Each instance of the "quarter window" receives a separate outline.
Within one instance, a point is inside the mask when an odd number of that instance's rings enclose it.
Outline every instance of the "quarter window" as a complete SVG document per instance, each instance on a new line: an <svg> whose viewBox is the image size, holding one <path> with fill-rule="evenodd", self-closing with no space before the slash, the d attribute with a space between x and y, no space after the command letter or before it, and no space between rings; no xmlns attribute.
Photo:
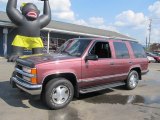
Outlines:
<svg viewBox="0 0 160 120"><path fill-rule="evenodd" d="M137 58L146 58L146 54L143 47L139 44L134 42L131 42L131 46L134 53L134 56Z"/></svg>
<svg viewBox="0 0 160 120"><path fill-rule="evenodd" d="M121 42L114 42L114 46L116 55L116 59L117 58L123 59L131 57L129 55L128 48L127 48L125 43Z"/></svg>

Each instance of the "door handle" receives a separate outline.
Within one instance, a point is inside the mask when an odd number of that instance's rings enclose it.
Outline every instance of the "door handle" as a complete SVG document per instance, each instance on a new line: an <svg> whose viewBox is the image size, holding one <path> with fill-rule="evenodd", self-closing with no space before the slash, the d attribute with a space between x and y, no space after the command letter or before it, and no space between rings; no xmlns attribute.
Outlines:
<svg viewBox="0 0 160 120"><path fill-rule="evenodd" d="M130 61L129 64L130 64L134 63Z"/></svg>
<svg viewBox="0 0 160 120"><path fill-rule="evenodd" d="M110 65L114 65L114 62L111 62Z"/></svg>

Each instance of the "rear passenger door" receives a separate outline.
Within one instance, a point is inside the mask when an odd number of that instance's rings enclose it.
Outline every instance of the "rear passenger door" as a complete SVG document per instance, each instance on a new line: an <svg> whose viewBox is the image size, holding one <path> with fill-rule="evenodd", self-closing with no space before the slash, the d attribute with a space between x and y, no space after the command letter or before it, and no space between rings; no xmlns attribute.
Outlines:
<svg viewBox="0 0 160 120"><path fill-rule="evenodd" d="M114 49L115 53L115 54L114 58L115 57L113 60L114 62L112 63L114 63L112 67L113 67L113 72L114 76L112 80L114 81L118 81L126 79L128 75L128 70L129 72L130 67L132 64L132 60L129 58L131 57L129 53L128 47L126 43L127 42L121 41L114 41L113 44Z"/></svg>

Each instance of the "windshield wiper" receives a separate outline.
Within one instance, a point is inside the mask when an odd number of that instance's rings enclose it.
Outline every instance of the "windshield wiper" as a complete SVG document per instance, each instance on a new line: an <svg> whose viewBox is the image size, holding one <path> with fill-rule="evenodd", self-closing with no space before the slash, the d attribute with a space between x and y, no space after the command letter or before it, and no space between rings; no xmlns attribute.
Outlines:
<svg viewBox="0 0 160 120"><path fill-rule="evenodd" d="M63 53L68 55L73 56L73 55L66 51L62 51L59 53L63 54Z"/></svg>

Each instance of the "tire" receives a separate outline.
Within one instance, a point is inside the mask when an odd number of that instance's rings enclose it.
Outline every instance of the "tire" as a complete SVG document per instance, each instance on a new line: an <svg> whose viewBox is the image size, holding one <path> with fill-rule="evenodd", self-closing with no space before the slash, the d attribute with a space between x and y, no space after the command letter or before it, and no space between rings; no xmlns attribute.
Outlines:
<svg viewBox="0 0 160 120"><path fill-rule="evenodd" d="M139 73L138 75L137 71L133 70L129 73L126 83L126 88L129 90L131 90L135 89L138 84L139 78Z"/></svg>
<svg viewBox="0 0 160 120"><path fill-rule="evenodd" d="M51 109L57 110L56 109L64 108L66 106L72 101L74 93L74 89L72 84L71 83L71 82L64 78L56 78L52 80L47 83L45 87L44 95L43 98L44 96L44 101L47 106Z"/></svg>

